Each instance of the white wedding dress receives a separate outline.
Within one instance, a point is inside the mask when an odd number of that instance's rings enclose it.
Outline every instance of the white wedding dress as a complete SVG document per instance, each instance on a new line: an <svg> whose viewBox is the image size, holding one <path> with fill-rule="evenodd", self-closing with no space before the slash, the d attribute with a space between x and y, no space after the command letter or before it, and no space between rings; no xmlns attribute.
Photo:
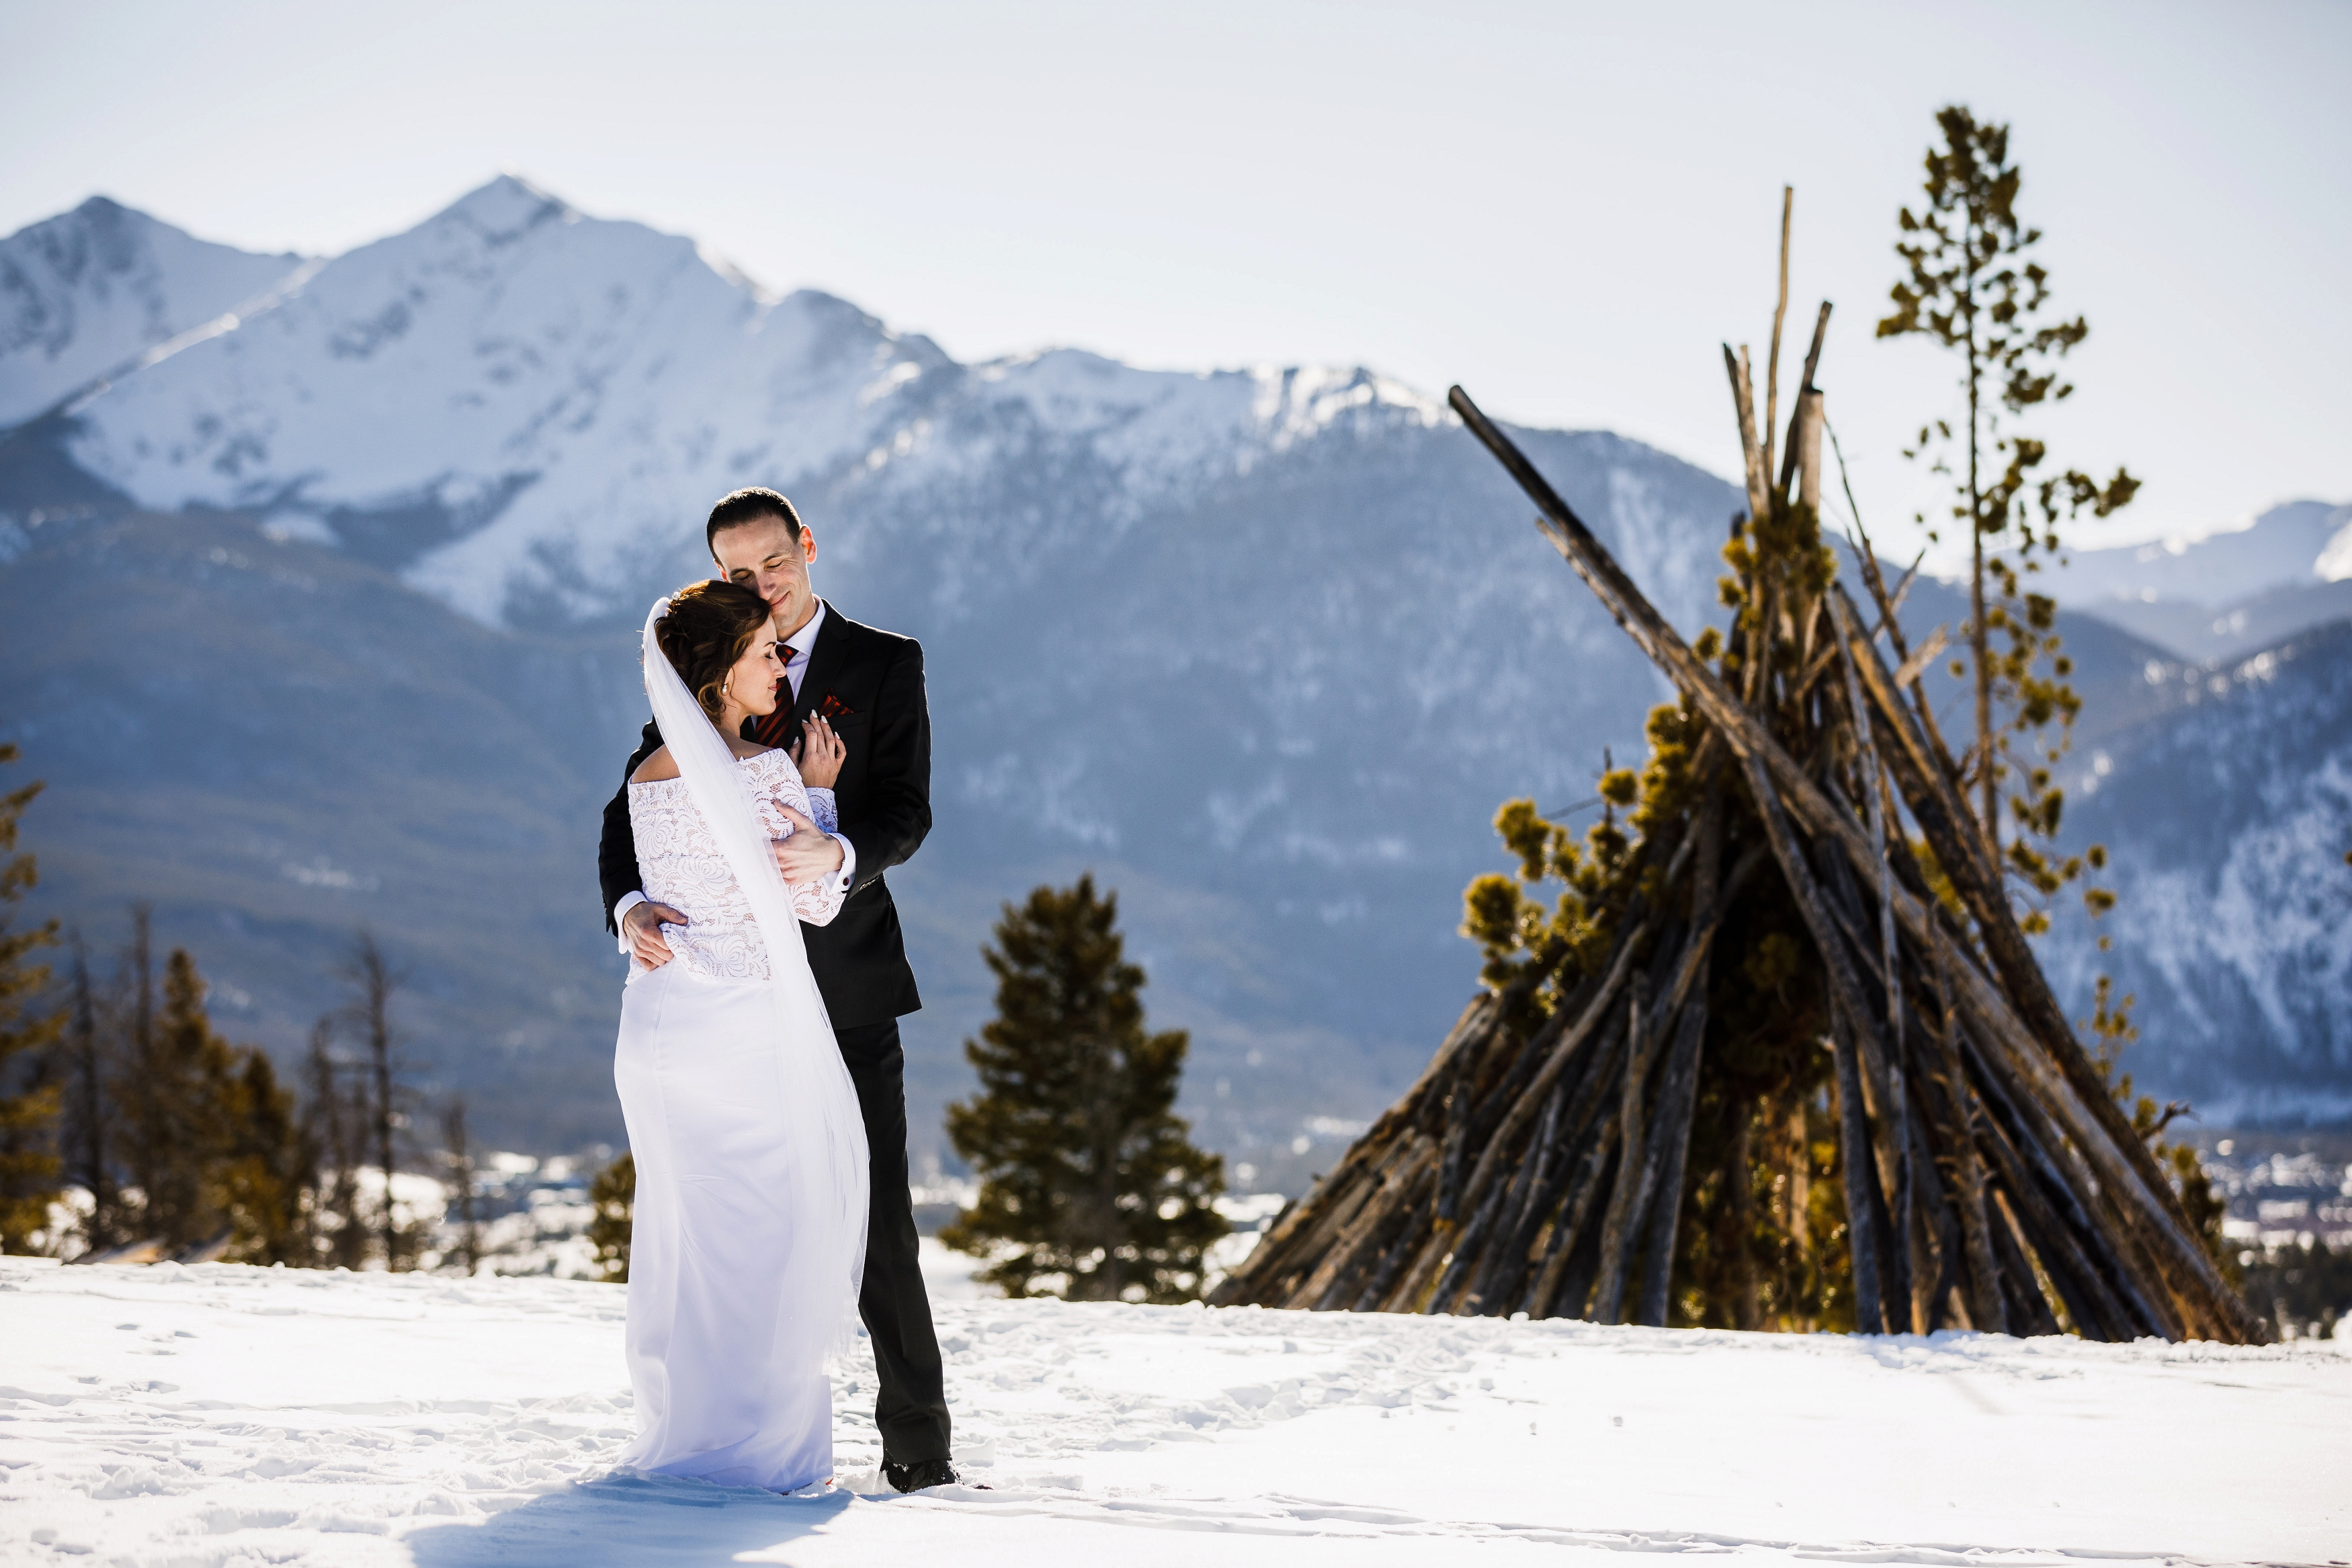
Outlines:
<svg viewBox="0 0 2352 1568"><path fill-rule="evenodd" d="M766 862L765 886L747 892L731 863L751 841L788 836L782 803L834 830L832 792L806 789L787 753L773 751L736 762L709 731L734 779L715 779L721 763L696 738L678 779L627 787L645 894L684 912L689 923L663 927L674 959L651 971L631 965L616 1050L615 1074L636 1172L625 1337L638 1433L620 1462L635 1469L792 1492L832 1477L832 1399L823 1361L853 1324L865 1248L868 1161L858 1105L805 957L797 920L826 925L842 904L838 879L785 888ZM733 824L735 855L713 831L705 802ZM675 675L656 653L646 676ZM665 735L691 721L672 712Z"/></svg>

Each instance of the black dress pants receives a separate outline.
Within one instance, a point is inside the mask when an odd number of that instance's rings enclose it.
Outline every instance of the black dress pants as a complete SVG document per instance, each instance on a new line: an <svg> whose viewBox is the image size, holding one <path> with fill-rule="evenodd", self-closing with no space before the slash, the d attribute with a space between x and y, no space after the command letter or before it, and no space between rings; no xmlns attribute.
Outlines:
<svg viewBox="0 0 2352 1568"><path fill-rule="evenodd" d="M898 1022L891 1020L835 1030L839 1047L857 1092L869 1148L871 1182L867 1245L859 1308L872 1344L880 1382L874 1414L887 1460L902 1462L950 1458L950 1421L943 1390L943 1367L919 1262L919 1245L908 1184L907 1117L903 1084L904 1060Z"/></svg>

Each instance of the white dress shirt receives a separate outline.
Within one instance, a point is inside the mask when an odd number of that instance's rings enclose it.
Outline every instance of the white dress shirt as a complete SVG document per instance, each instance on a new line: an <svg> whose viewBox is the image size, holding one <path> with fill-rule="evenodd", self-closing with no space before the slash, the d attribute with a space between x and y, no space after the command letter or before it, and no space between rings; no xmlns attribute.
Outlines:
<svg viewBox="0 0 2352 1568"><path fill-rule="evenodd" d="M784 641L785 674L789 693L785 706L797 702L809 664L810 657L828 608L824 601L818 598L814 612L804 625ZM830 835L843 847L844 862L835 875L840 891L845 894L853 885L856 859L855 845L845 836L835 831ZM617 901L613 911L616 929L632 906L646 901L642 891L631 890ZM617 949L625 955L631 951L626 928L620 928Z"/></svg>

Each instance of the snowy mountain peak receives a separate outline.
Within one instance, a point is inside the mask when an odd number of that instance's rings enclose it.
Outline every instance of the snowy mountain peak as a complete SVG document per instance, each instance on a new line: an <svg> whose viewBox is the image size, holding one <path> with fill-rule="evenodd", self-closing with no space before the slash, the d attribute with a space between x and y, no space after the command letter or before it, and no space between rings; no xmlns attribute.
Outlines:
<svg viewBox="0 0 2352 1568"><path fill-rule="evenodd" d="M543 224L578 221L582 215L562 200L511 172L504 172L458 199L430 221L435 224L458 225L470 229L493 245L509 244Z"/></svg>
<svg viewBox="0 0 2352 1568"><path fill-rule="evenodd" d="M27 226L0 242L0 428L34 419L155 347L266 292L299 265L299 256L257 255L205 241L102 195L94 195L70 212Z"/></svg>

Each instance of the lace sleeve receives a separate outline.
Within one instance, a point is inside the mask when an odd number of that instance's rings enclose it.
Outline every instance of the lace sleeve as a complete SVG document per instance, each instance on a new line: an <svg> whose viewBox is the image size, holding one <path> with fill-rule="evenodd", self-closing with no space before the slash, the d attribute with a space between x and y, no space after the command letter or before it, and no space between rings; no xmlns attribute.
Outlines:
<svg viewBox="0 0 2352 1568"><path fill-rule="evenodd" d="M807 813L817 824L820 830L828 834L839 832L838 809L835 792L831 788L804 786L811 805Z"/></svg>
<svg viewBox="0 0 2352 1568"><path fill-rule="evenodd" d="M835 815L832 790L811 791L803 782L788 754L777 749L761 759L767 765L757 784L761 818L772 836L782 839L794 830L775 806L788 806L818 823L822 830L831 831L825 818ZM831 875L810 882L791 884L788 889L795 915L807 924L822 926L831 924L847 896L839 875ZM826 813L820 817L814 796L825 796Z"/></svg>

